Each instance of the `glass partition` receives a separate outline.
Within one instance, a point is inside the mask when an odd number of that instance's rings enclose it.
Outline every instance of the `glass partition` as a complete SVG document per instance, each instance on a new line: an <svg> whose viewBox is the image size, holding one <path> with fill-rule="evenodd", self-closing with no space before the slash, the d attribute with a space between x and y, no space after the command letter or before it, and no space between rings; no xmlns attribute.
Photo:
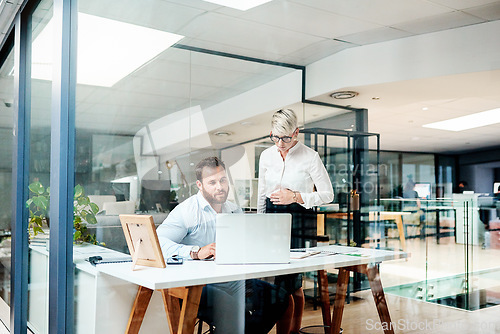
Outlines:
<svg viewBox="0 0 500 334"><path fill-rule="evenodd" d="M12 145L13 137L12 130L13 126L14 98L13 90L14 84L14 58L14 53L12 49L8 54L4 62L0 64L0 140L4 144L0 152L0 188L3 190L0 194L0 251L2 255L0 257L0 297L5 303L10 304L10 283L11 261L11 224L12 202L11 198L12 190Z"/></svg>
<svg viewBox="0 0 500 334"><path fill-rule="evenodd" d="M497 243L498 234L496 227L498 220L497 211L492 198L473 194L453 194L452 199L422 200L386 200L382 199L382 203L401 201L398 205L404 209L400 212L393 211L402 218L407 250L411 255L407 261L382 265L382 272L390 286L386 291L397 295L472 311L492 306L498 305L498 282L500 278L500 270L493 260L500 254Z"/></svg>
<svg viewBox="0 0 500 334"><path fill-rule="evenodd" d="M76 158L75 183L81 186L91 202L96 204L95 220L86 220L82 243L77 242L74 247L76 270L75 283L75 333L104 332L111 326L124 332L132 304L122 303L118 306L108 298L109 292L119 288L132 303L138 288L132 284L125 284L118 279L106 281L107 288L94 288L97 280L94 273L84 269L84 259L99 249L105 252L117 251L127 254L128 249L118 215L135 213L152 215L156 226L162 223L172 209L198 191L194 170L195 163L208 156L220 156L225 162L231 186L230 199L246 210L255 210L256 182L256 155L260 149L254 145L240 144L268 135L270 115L275 110L300 97L301 72L295 69L212 53L208 50L189 47L189 39L179 34L183 25L196 16L198 11L194 8L181 19L175 14L176 4L151 0L137 11L128 10L131 3L115 8L99 1L81 0L78 6L78 45L76 103ZM144 321L141 331L154 332L167 327L163 306L153 300L150 310L160 314L161 321ZM93 306L98 317L88 317L89 305Z"/></svg>
<svg viewBox="0 0 500 334"><path fill-rule="evenodd" d="M35 333L48 333L48 314L49 240L50 164L51 128L52 65L53 45L53 33L51 20L53 12L52 1L41 1L30 17L31 53L31 75L29 95L30 101L26 104L31 112L30 163L29 175L30 187L24 191L29 192L29 200L30 224L28 229L30 234L29 271L28 292L28 328Z"/></svg>
<svg viewBox="0 0 500 334"><path fill-rule="evenodd" d="M127 255L128 249L120 222L119 214L149 214L158 227L176 206L198 192L194 167L205 156L219 156L226 164L230 187L229 199L248 212L256 212L259 158L262 151L274 144L268 138L272 113L281 108L293 108L299 116L299 140L318 152L329 174L335 194L333 202L318 207L316 225L308 232L309 246L331 244L406 251L411 254L410 259L381 264L381 271L388 293L471 310L498 304L498 256L500 227L498 204L493 199L475 194L452 194L454 158L414 153L379 152L379 135L356 131L351 114L336 124L334 119L346 110L302 103L303 73L298 67L266 61L265 55L279 53L280 45L274 45L272 35L262 42L262 55L251 54L238 34L217 34L220 38L209 43L202 38L205 33L213 34L211 22L220 20L227 8L216 8L203 1L117 1L79 0L77 16L77 85L75 95L76 136L75 159L75 211L74 226L75 304L75 333L93 333L124 332L137 288L134 284L100 274L87 262L92 256ZM48 333L48 259L47 232L50 222L45 200L49 198L50 164L52 25L52 0L42 0L32 14L30 22L31 44L31 73L28 105L31 111L30 152L30 191L31 228L28 320L33 333ZM10 55L0 69L0 138L7 142L11 137L10 101L12 81L12 60ZM154 295L141 331L154 333L168 327L161 298ZM1 152L0 183L7 195L11 186L11 152L6 148ZM0 249L8 249L10 201L5 198L1 203L4 214L0 216ZM8 255L0 268L4 283L0 291L1 297L8 300ZM350 291L358 292L368 287L355 275ZM228 48L225 38L239 39L239 47ZM316 286L315 276L306 275L307 287ZM253 33L249 27L240 27L247 38Z"/></svg>

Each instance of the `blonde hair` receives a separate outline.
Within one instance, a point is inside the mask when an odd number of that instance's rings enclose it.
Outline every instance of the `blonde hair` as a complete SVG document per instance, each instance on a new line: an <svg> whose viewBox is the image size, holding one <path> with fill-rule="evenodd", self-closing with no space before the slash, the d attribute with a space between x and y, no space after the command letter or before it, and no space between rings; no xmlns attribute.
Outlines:
<svg viewBox="0 0 500 334"><path fill-rule="evenodd" d="M297 117L294 111L290 109L280 109L273 114L271 122L273 133L288 135L297 129Z"/></svg>

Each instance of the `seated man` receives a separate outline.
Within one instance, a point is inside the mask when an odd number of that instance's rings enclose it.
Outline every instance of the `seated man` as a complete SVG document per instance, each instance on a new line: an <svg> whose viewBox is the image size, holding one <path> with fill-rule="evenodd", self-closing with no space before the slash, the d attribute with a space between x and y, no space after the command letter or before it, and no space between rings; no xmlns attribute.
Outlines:
<svg viewBox="0 0 500 334"><path fill-rule="evenodd" d="M216 213L239 213L243 211L232 202L227 201L229 186L224 164L216 156L201 160L196 167L197 185L200 191L175 207L162 224L158 227L157 232L162 251L165 257L176 255L184 258L196 260L210 259L216 257L215 232ZM203 289L198 316L214 325L217 333L265 333L269 331L280 317L291 316L285 312L288 305L288 295L271 284L258 280L248 280L245 292L245 281L240 281L205 285ZM257 296L264 296L271 296L265 299L265 303L255 302ZM244 296L251 296L246 304ZM245 303L250 310L245 311ZM287 332L282 327L279 331Z"/></svg>

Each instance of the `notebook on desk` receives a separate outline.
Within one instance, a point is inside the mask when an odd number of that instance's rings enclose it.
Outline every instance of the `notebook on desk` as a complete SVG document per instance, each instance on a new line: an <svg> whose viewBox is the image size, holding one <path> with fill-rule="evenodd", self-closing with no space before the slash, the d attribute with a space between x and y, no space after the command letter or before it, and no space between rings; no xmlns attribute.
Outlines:
<svg viewBox="0 0 500 334"><path fill-rule="evenodd" d="M252 264L275 263L290 263L291 214L283 213L281 214L218 214L216 220L216 255L215 262L218 264Z"/></svg>

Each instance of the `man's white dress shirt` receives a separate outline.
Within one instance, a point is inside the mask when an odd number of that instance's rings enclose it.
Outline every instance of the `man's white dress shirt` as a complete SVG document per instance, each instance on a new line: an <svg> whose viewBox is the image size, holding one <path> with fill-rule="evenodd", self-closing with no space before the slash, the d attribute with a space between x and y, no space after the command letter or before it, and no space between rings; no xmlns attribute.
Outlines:
<svg viewBox="0 0 500 334"><path fill-rule="evenodd" d="M158 238L164 257L169 257L175 254L184 258L190 258L190 251L194 245L201 247L215 242L215 236L216 212L199 191L197 194L190 197L178 205L172 210L164 221L157 229ZM222 213L241 213L242 211L236 204L226 201L222 206Z"/></svg>
<svg viewBox="0 0 500 334"><path fill-rule="evenodd" d="M334 197L332 185L327 172L317 152L299 142L287 152L285 160L284 161L276 145L268 148L261 153L259 165L258 202L257 206L258 212L265 212L265 199L278 190L287 188L293 191L299 191L304 203L301 205L307 208L331 202ZM313 190L315 185L316 191Z"/></svg>

